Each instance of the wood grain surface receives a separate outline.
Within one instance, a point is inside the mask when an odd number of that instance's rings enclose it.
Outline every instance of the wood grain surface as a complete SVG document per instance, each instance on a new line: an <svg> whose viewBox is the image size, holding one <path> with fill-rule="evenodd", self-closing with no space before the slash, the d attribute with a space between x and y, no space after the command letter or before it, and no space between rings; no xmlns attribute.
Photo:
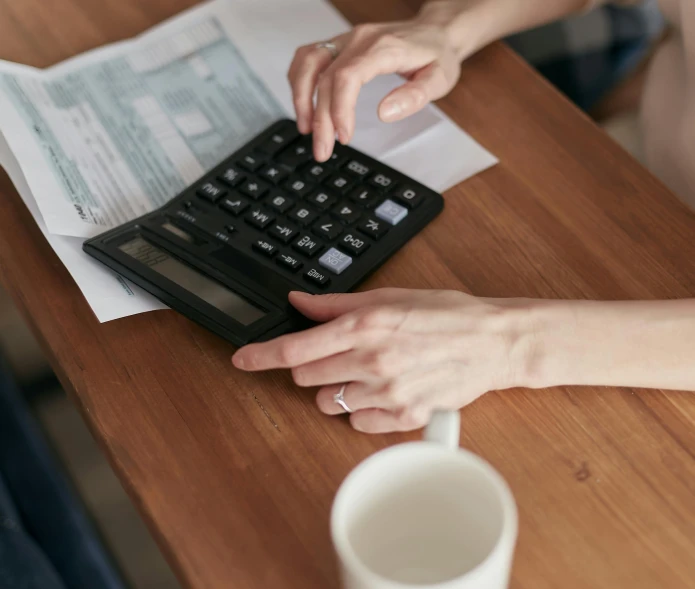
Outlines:
<svg viewBox="0 0 695 589"><path fill-rule="evenodd" d="M40 340L61 380L78 406L184 585L191 588L322 589L338 587L335 562L329 540L328 515L334 492L350 469L375 450L418 435L369 436L352 431L345 419L321 416L313 404L313 392L296 388L285 372L248 376L230 366L231 346L173 312L159 311L99 325L81 294L40 233L6 176L0 179L0 275ZM695 296L695 217L660 184L501 44L479 53L464 66L460 84L439 106L499 158L502 163L447 192L445 212L369 281L365 288L389 285L462 289L478 295L627 299ZM695 584L695 394L603 388L559 388L535 392L520 390L489 394L463 411L462 444L490 461L507 478L520 507L520 534L511 587L516 589L685 588ZM0 0L0 58L44 67L101 44L130 37L193 4L187 0ZM411 14L416 2L341 0L335 3L352 22L401 17Z"/></svg>

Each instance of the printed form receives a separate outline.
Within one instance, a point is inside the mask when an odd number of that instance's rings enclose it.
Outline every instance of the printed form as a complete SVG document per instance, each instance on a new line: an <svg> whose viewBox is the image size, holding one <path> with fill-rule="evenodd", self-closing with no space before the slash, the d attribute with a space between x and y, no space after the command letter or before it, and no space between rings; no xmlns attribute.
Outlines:
<svg viewBox="0 0 695 589"><path fill-rule="evenodd" d="M349 25L333 7L322 0L215 0L189 10L133 40L102 47L45 70L0 61L0 159L45 236L73 276L100 321L164 307L160 302L81 252L82 241L161 206L278 118L292 116L292 99L285 75L297 46L334 36L349 29ZM432 105L401 123L387 125L379 121L375 110L381 98L403 81L395 76L382 76L366 86L359 98L354 146L441 192L496 163L496 159Z"/></svg>

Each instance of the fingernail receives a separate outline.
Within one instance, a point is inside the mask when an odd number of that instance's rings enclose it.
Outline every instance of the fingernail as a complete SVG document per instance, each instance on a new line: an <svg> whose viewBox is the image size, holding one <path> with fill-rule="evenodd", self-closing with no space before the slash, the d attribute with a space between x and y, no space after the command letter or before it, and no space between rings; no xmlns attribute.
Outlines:
<svg viewBox="0 0 695 589"><path fill-rule="evenodd" d="M382 119L388 122L396 119L399 117L403 110L401 103L397 101L386 101L382 108Z"/></svg>
<svg viewBox="0 0 695 589"><path fill-rule="evenodd" d="M301 291L291 291L291 295L296 297L303 298L308 298L313 297L313 294L307 292Z"/></svg>
<svg viewBox="0 0 695 589"><path fill-rule="evenodd" d="M338 129L338 139L340 143L344 145L347 144L348 140L348 135L349 137L347 130L343 128Z"/></svg>
<svg viewBox="0 0 695 589"><path fill-rule="evenodd" d="M297 122L297 126L300 133L303 134L308 134L310 131L310 126L306 119L299 119Z"/></svg>
<svg viewBox="0 0 695 589"><path fill-rule="evenodd" d="M236 354L232 356L232 360L233 364L238 368L243 369L244 367L244 362L243 357L240 356Z"/></svg>
<svg viewBox="0 0 695 589"><path fill-rule="evenodd" d="M328 146L325 142L319 141L316 150L316 157L317 161L324 161L328 159L330 155L330 151Z"/></svg>

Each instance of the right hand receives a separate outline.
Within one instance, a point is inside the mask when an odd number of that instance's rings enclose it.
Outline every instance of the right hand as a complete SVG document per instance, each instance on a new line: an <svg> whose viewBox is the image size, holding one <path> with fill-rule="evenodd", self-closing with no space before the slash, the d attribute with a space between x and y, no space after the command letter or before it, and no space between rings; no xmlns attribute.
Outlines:
<svg viewBox="0 0 695 589"><path fill-rule="evenodd" d="M355 107L361 87L378 75L396 73L408 80L384 98L378 107L378 115L383 122L397 121L415 113L431 101L441 97L451 90L459 78L460 62L464 55L447 30L447 10L451 10L452 2L441 2L409 21L381 24L364 24L332 40L339 52L337 58L333 59L330 51L311 44L298 48L288 74L291 85L299 130L303 133L314 132L314 152L316 161L326 161L333 151L336 134L341 143L347 144L353 136L355 125ZM315 109L313 98L318 86ZM461 9L461 1L457 0L459 13Z"/></svg>

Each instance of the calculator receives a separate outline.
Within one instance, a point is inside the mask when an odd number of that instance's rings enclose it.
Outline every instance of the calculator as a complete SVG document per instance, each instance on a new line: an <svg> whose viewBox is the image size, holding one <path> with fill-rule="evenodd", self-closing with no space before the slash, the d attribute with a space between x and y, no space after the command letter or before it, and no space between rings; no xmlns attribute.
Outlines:
<svg viewBox="0 0 695 589"><path fill-rule="evenodd" d="M288 293L297 290L314 293L348 292L361 283L438 215L444 204L440 194L353 148L337 144L329 160L320 164L312 158L312 136L299 134L295 121L284 119L276 122L162 207L84 242L84 251L150 293L175 310L238 346L310 327L311 323L288 304Z"/></svg>

